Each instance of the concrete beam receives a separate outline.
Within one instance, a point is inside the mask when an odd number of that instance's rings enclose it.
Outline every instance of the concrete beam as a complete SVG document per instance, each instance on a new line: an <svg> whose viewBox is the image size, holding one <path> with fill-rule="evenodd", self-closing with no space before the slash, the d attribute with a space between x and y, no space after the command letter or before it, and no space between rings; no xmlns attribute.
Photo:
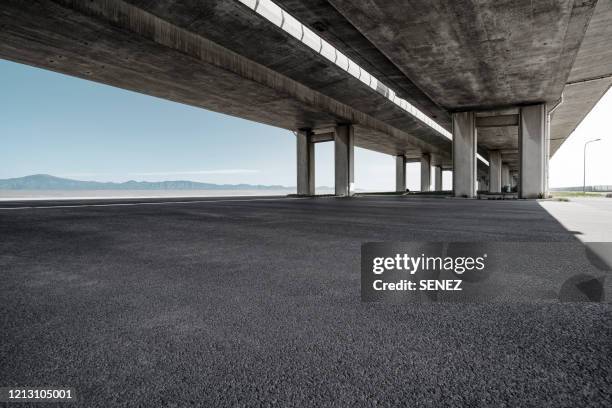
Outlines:
<svg viewBox="0 0 612 408"><path fill-rule="evenodd" d="M396 192L406 192L406 159L404 155L399 155L395 157L396 183Z"/></svg>
<svg viewBox="0 0 612 408"><path fill-rule="evenodd" d="M421 163L420 169L421 179L421 184L420 192L426 192L430 191L431 181L431 155L427 153L423 153L421 157L420 163Z"/></svg>
<svg viewBox="0 0 612 408"><path fill-rule="evenodd" d="M562 91L596 5L611 1L554 1L550 2L512 1L459 1L443 2L445 7L432 7L432 2L367 0L326 0L349 20L351 24L397 67L411 78L418 79L419 88L440 105L456 111L472 111L558 99ZM597 36L602 47L607 46L605 36ZM477 80L468 79L467 72L476 73ZM503 43L503 47L492 46L495 41ZM417 42L428 45L424 47L414 46ZM594 54L588 61L599 61Z"/></svg>
<svg viewBox="0 0 612 408"><path fill-rule="evenodd" d="M329 142L334 140L334 133L332 132L330 133L316 134L312 134L311 139L311 143L316 143Z"/></svg>
<svg viewBox="0 0 612 408"><path fill-rule="evenodd" d="M382 86L383 76L375 89L369 86L340 66L267 20L239 1L213 0L178 2L173 1L107 0L39 0L32 2L11 0L2 2L0 17L0 58L86 79L287 129L332 127L337 123L351 123L366 130L364 138L356 131L355 145L390 155L411 148L434 152L448 159L452 142L389 99L389 89Z"/></svg>
<svg viewBox="0 0 612 408"><path fill-rule="evenodd" d="M546 104L537 104L521 107L520 112L519 141L519 156L520 160L519 181L519 198L540 198L546 196L548 157L548 150L547 145L549 142L547 135L548 130Z"/></svg>
<svg viewBox="0 0 612 408"><path fill-rule="evenodd" d="M312 133L308 130L301 130L296 133L297 151L297 195L315 195L315 155L314 144L312 141Z"/></svg>
<svg viewBox="0 0 612 408"><path fill-rule="evenodd" d="M519 122L519 114L511 114L509 115L500 115L480 117L476 117L476 127L499 127L514 126L518 126Z"/></svg>
<svg viewBox="0 0 612 408"><path fill-rule="evenodd" d="M489 152L489 192L494 193L500 193L502 185L502 166L501 151L493 150Z"/></svg>
<svg viewBox="0 0 612 408"><path fill-rule="evenodd" d="M455 196L472 198L476 196L476 177L477 165L476 146L477 138L474 112L459 112L452 115L453 127L453 188Z"/></svg>
<svg viewBox="0 0 612 408"><path fill-rule="evenodd" d="M434 191L442 191L442 167L440 166L435 166L434 169Z"/></svg>
<svg viewBox="0 0 612 408"><path fill-rule="evenodd" d="M354 187L354 129L352 125L337 125L335 132L334 140L335 162L335 194L338 196L352 196Z"/></svg>

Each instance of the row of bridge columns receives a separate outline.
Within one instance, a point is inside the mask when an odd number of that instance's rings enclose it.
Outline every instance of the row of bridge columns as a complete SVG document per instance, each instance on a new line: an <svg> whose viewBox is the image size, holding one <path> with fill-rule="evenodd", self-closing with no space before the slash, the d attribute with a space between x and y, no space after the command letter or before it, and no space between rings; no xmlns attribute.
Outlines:
<svg viewBox="0 0 612 408"><path fill-rule="evenodd" d="M518 126L519 165L518 180L514 181L508 165L502 161L501 151L489 151L489 166L488 191L495 193L501 192L504 187L517 184L519 197L524 198L537 198L546 196L548 188L547 182L549 141L547 113L545 103L520 107L518 115L507 115L513 118L502 117L507 123ZM297 131L297 194L302 195L315 195L315 143L325 141L333 141L334 145L335 177L335 195L340 196L351 196L354 191L354 127L349 124L342 124L318 133L308 129ZM476 197L478 187L477 166L477 127L484 122L479 120L474 112L458 112L452 114L453 138L452 160L453 166L453 190L455 197ZM424 153L420 158L421 192L431 191L432 171L432 154ZM406 190L406 163L413 160L401 155L396 157L396 191L401 192ZM442 191L443 168L436 165L433 169L433 191Z"/></svg>
<svg viewBox="0 0 612 408"><path fill-rule="evenodd" d="M351 196L354 191L354 129L351 124L341 125L316 133L309 129L302 129L297 132L297 195L315 195L315 143L324 142L330 141L334 143L334 164L335 196ZM420 159L421 175L421 191L430 191L432 174L431 167L431 154L423 154ZM406 191L406 165L408 161L405 156L396 156L396 191ZM442 191L442 179L443 173L441 167L435 165L433 173L434 190Z"/></svg>
<svg viewBox="0 0 612 408"><path fill-rule="evenodd" d="M431 166L431 154L425 152L419 160L420 164L420 192L437 191L442 191L442 184L443 170L441 166ZM404 155L399 155L395 157L396 163L395 169L396 171L396 192L402 192L406 191L406 167L407 163L416 161L413 159L407 159ZM433 191L432 188L432 177L433 179Z"/></svg>
<svg viewBox="0 0 612 408"><path fill-rule="evenodd" d="M518 115L507 115L516 117L516 124L509 120L507 123L518 126L518 141L519 167L517 184L519 198L539 198L547 196L548 188L549 124L546 104L535 104L520 107ZM478 119L475 112L460 112L452 114L453 130L453 188L455 196L462 197L475 197L477 192L477 137ZM503 186L512 186L514 183L507 165L502 162L501 151L489 151L489 191L494 193L501 192Z"/></svg>

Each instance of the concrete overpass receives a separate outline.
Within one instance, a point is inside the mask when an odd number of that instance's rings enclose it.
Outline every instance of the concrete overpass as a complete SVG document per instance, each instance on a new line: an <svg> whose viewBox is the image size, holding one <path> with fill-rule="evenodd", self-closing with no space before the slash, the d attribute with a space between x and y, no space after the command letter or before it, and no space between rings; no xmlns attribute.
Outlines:
<svg viewBox="0 0 612 408"><path fill-rule="evenodd" d="M529 1L433 2L392 4L380 0L360 1L336 0L231 0L168 0L152 2L145 0L40 0L30 1L4 0L0 15L0 57L51 70L296 131L297 135L298 194L314 194L314 142L335 141L335 178L337 195L352 194L354 145L395 156L397 189L405 189L405 161L421 161L423 190L429 189L434 165L435 187L441 188L441 169L453 169L454 195L472 197L476 194L477 153L490 162L488 184L493 193L510 183L510 174L518 174L519 195L528 198L546 194L548 160L612 84L612 52L608 45L612 39L612 0L561 1L533 4Z"/></svg>

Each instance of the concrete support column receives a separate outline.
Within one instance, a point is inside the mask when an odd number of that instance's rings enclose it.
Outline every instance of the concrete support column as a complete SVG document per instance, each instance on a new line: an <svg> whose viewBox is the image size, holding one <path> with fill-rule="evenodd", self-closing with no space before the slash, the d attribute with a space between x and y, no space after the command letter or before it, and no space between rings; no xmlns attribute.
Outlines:
<svg viewBox="0 0 612 408"><path fill-rule="evenodd" d="M519 198L537 198L547 196L547 190L548 146L548 125L546 108L546 104L537 104L528 106L521 107L520 112L519 135L519 156L520 160L519 181Z"/></svg>
<svg viewBox="0 0 612 408"><path fill-rule="evenodd" d="M477 138L474 112L459 112L452 115L453 127L453 185L454 195L458 197L467 197L472 198L476 196L476 189L477 153L476 146Z"/></svg>
<svg viewBox="0 0 612 408"><path fill-rule="evenodd" d="M396 192L406 192L406 159L404 155L399 155L395 157L396 181Z"/></svg>
<svg viewBox="0 0 612 408"><path fill-rule="evenodd" d="M338 196L349 196L353 194L354 184L354 129L352 125L338 125L335 130L334 138L335 166L335 194Z"/></svg>
<svg viewBox="0 0 612 408"><path fill-rule="evenodd" d="M420 192L426 192L430 191L431 179L431 157L429 153L425 153L421 155L420 163L421 184Z"/></svg>
<svg viewBox="0 0 612 408"><path fill-rule="evenodd" d="M297 133L297 195L315 195L315 155L314 144L312 141L312 134L310 130L299 130Z"/></svg>
<svg viewBox="0 0 612 408"><path fill-rule="evenodd" d="M494 193L500 193L502 185L502 167L501 152L497 150L490 150L489 153L489 192Z"/></svg>
<svg viewBox="0 0 612 408"><path fill-rule="evenodd" d="M441 166L435 166L434 169L434 191L442 191L442 170Z"/></svg>
<svg viewBox="0 0 612 408"><path fill-rule="evenodd" d="M501 172L501 178L502 190L507 187L511 187L511 185L510 170L508 165L502 163Z"/></svg>

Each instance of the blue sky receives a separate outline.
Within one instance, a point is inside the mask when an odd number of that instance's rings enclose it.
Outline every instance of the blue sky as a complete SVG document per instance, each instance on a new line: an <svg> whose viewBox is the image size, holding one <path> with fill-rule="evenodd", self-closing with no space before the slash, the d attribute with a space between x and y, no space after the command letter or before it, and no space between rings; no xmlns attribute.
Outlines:
<svg viewBox="0 0 612 408"><path fill-rule="evenodd" d="M11 62L0 60L0 79L2 86L0 97L0 133L2 144L0 151L0 178L18 177L31 174L43 173L84 180L110 181L141 180L170 180L185 179L218 183L235 183L295 185L295 136L289 131L152 97ZM610 92L551 161L551 186L581 184L582 150L579 145L594 134L604 138L598 149L594 149L589 164L593 182L611 184L609 166L612 96ZM355 159L355 188L375 190L390 190L394 188L394 159L390 156L356 148ZM333 186L333 145L329 143L316 144L316 185ZM419 176L418 164L408 164L407 184L410 189L418 190ZM445 179L445 188L450 188L450 179Z"/></svg>
<svg viewBox="0 0 612 408"><path fill-rule="evenodd" d="M286 173L295 160L289 153L295 150L292 134L287 131L140 94L6 61L0 61L0 76L3 82L0 102L4 118L0 125L2 140L0 178L13 177L36 173L44 173L82 179L120 181L130 179L154 180L163 179L190 179L217 182L231 182L295 184L292 175Z"/></svg>
<svg viewBox="0 0 612 408"><path fill-rule="evenodd" d="M3 91L0 95L0 103L3 119L0 124L3 145L0 151L0 178L18 177L31 174L43 173L72 178L101 181L150 180L168 180L185 179L218 183L238 183L296 185L295 136L289 131L76 78L7 61L0 60L0 75ZM358 149L355 161L361 165L356 174L361 180L360 187L391 189L394 185L393 157ZM333 147L331 143L317 144L316 177L318 185L333 186Z"/></svg>

